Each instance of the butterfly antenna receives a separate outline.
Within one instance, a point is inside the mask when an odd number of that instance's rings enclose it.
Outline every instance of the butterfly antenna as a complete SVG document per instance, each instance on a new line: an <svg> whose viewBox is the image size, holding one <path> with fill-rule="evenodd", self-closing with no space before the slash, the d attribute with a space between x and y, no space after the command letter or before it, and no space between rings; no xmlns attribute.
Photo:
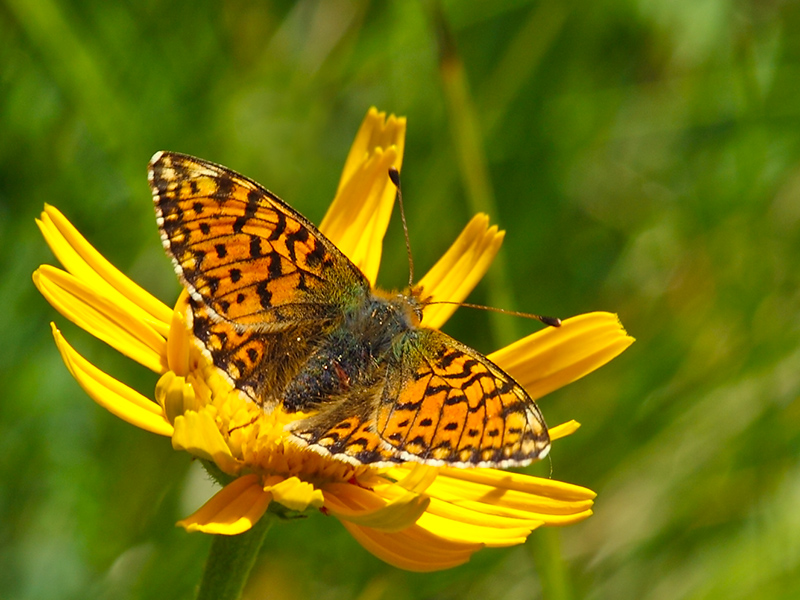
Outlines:
<svg viewBox="0 0 800 600"><path fill-rule="evenodd" d="M397 201L399 206L407 251L409 267L409 290L413 285L413 260L410 245L410 241L406 218L405 215L401 189L400 174L396 167L392 166L388 171L390 179L397 189Z"/></svg>
<svg viewBox="0 0 800 600"><path fill-rule="evenodd" d="M449 304L464 307L491 311L513 316L535 319L546 325L553 327L560 327L562 323L561 319L554 317L545 316L493 307L475 304L451 301L432 301L427 303L427 305L440 304Z"/></svg>

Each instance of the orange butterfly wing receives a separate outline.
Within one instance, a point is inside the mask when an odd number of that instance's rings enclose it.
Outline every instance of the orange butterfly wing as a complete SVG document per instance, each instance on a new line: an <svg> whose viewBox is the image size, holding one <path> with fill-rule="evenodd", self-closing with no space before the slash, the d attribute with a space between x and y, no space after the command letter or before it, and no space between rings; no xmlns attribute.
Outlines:
<svg viewBox="0 0 800 600"><path fill-rule="evenodd" d="M405 458L440 465L498 467L522 466L546 455L550 447L549 435L542 415L535 403L518 383L483 355L438 331L419 328L408 335L402 346L399 367L387 375L387 384L381 396L375 419L376 430L382 441Z"/></svg>
<svg viewBox="0 0 800 600"><path fill-rule="evenodd" d="M318 452L357 464L389 465L408 460L440 466L475 467L497 467L524 466L547 455L550 447L549 435L542 415L535 403L518 383L483 355L438 331L420 328L404 334L400 343L401 353L387 364L384 379L371 388L352 394L325 408L316 415L292 424L291 430L296 440Z"/></svg>
<svg viewBox="0 0 800 600"><path fill-rule="evenodd" d="M294 441L318 453L331 456L356 465L370 464L376 466L387 466L404 462L396 450L384 443L375 430L373 419L375 398L379 392L375 387L361 390L354 390L331 405L323 406L317 414L295 422L288 426Z"/></svg>
<svg viewBox="0 0 800 600"><path fill-rule="evenodd" d="M305 218L257 183L222 166L178 153L158 152L151 161L148 173L164 248L172 258L180 278L194 299L208 307L211 316L264 331L279 330L288 323L315 321L338 316L336 300L342 296L342 289L368 293L369 284L357 267Z"/></svg>

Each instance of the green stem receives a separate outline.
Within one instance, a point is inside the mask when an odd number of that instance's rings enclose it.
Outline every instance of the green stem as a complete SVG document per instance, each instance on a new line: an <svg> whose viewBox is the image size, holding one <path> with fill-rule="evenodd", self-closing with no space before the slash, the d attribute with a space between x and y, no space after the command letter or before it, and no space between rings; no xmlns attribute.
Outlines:
<svg viewBox="0 0 800 600"><path fill-rule="evenodd" d="M558 528L542 527L532 533L527 542L527 546L534 560L542 588L542 598L549 600L568 600L574 596L573 590L569 577L567 566L562 558L561 541L561 533Z"/></svg>
<svg viewBox="0 0 800 600"><path fill-rule="evenodd" d="M482 113L477 110L470 91L463 63L458 53L451 33L439 3L434 1L430 4L440 50L440 71L450 119L453 138L458 156L460 172L472 210L497 215L494 194L483 145ZM549 600L566 600L572 596L568 567L562 558L559 532L555 529L541 528L530 536L528 546L534 558L543 590L543 597ZM511 282L506 261L500 252L487 274L489 301L491 305L514 310L514 306ZM519 338L519 330L513 319L504 319L492 312L492 326L498 345L505 345ZM552 27L557 30L563 17L559 12L553 18ZM534 24L542 22L542 15L538 12L533 20ZM534 66L537 58L533 55L528 61Z"/></svg>
<svg viewBox="0 0 800 600"><path fill-rule="evenodd" d="M480 121L469 89L463 64L457 52L447 24L438 4L434 4L433 17L436 26L440 55L440 70L460 172L469 204L472 212L483 212L496 219L498 214L484 149ZM504 255L499 252L486 276L489 305L513 311L515 306ZM517 338L517 331L510 319L493 312L488 315L496 338L495 343L500 346L510 343Z"/></svg>
<svg viewBox="0 0 800 600"><path fill-rule="evenodd" d="M214 535L197 596L197 600L237 600L241 597L244 587L273 519L272 515L268 511L249 531L233 536Z"/></svg>

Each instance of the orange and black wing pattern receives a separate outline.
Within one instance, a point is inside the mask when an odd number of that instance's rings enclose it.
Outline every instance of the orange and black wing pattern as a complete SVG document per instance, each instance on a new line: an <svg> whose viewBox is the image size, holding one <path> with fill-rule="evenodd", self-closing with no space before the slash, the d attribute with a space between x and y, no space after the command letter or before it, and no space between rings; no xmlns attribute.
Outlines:
<svg viewBox="0 0 800 600"><path fill-rule="evenodd" d="M153 194L158 224L165 249L174 261L177 273L193 298L206 306L211 317L264 331L277 331L292 323L323 320L337 314L336 300L342 297L342 289L349 292L369 289L369 284L357 267L305 218L257 183L222 166L179 153L159 152L152 159L149 168L149 180Z"/></svg>
<svg viewBox="0 0 800 600"><path fill-rule="evenodd" d="M521 386L484 356L438 331L419 329L408 334L399 357L386 365L385 378L374 387L356 390L312 416L293 423L291 429L295 441L313 450L351 463L384 466L406 461L420 462L437 466L502 468L525 465L548 454L550 441L546 426L538 407Z"/></svg>
<svg viewBox="0 0 800 600"><path fill-rule="evenodd" d="M383 442L376 432L373 421L375 396L380 392L373 388L354 390L347 397L320 409L318 413L293 423L289 427L294 442L318 453L332 456L337 459L356 465L388 466L404 462L396 450Z"/></svg>
<svg viewBox="0 0 800 600"><path fill-rule="evenodd" d="M403 458L432 464L466 467L504 467L525 465L546 455L550 447L549 435L542 415L535 403L518 383L483 355L438 331L426 329L418 329L408 333L402 344L397 364L388 370L386 384L379 401L374 419L376 430L382 441Z"/></svg>
<svg viewBox="0 0 800 600"><path fill-rule="evenodd" d="M287 326L280 330L263 331L253 327L235 327L229 322L212 317L210 311L205 305L190 297L189 302L191 308L189 326L195 338L210 357L213 363L233 386L245 393L250 399L262 406L275 406L283 400L278 394L284 389L296 368L296 360L311 354L320 337L319 329L308 325Z"/></svg>

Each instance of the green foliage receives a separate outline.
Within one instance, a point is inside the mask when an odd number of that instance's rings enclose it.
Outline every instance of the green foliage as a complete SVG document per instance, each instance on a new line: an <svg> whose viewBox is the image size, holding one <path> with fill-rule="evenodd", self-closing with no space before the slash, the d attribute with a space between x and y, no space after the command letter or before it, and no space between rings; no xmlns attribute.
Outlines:
<svg viewBox="0 0 800 600"><path fill-rule="evenodd" d="M47 322L55 320L86 358L150 396L156 378L67 323L35 291L29 275L41 262L55 263L33 223L45 201L56 205L113 263L167 303L175 302L179 286L158 240L144 169L151 155L160 148L186 152L221 163L258 180L317 223L331 199L350 143L369 105L409 117L403 187L417 274L422 274L457 235L483 197L493 201L492 218L508 231L500 268L470 300L562 317L597 309L615 311L638 343L604 369L542 400L540 406L551 425L576 417L584 427L552 449L552 476L599 491L595 517L562 531L534 532L528 546L479 552L467 566L425 576L397 571L366 553L332 517L280 521L270 530L248 592L252 598L530 598L546 590L548 598L791 598L800 586L800 434L800 88L797 84L800 10L794 3L713 1L564 3L553 0L390 2L72 2L6 0L0 11L0 280L0 382L0 598L190 598L211 540L173 527L204 500L210 489L196 465L162 438L134 429L92 403L69 376L53 345ZM483 351L491 351L507 333L487 314L460 309L447 332ZM394 222L387 237L382 285L402 286L408 274L402 233ZM465 68L461 97L441 59ZM464 167L483 164L486 179ZM513 322L519 334L536 325Z"/></svg>

